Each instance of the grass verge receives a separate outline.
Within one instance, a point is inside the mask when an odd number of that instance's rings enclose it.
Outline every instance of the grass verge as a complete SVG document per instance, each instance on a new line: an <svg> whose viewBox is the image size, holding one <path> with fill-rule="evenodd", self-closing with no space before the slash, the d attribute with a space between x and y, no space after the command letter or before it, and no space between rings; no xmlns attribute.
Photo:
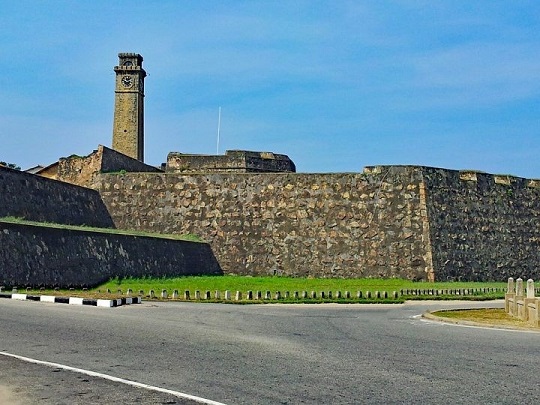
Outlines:
<svg viewBox="0 0 540 405"><path fill-rule="evenodd" d="M538 330L540 328L534 327L521 320L517 319L506 313L504 309L498 309L491 308L487 309L476 309L435 311L432 314L438 317L462 321L469 321L481 324L485 324L501 326L534 329Z"/></svg>
<svg viewBox="0 0 540 405"><path fill-rule="evenodd" d="M166 278L115 278L97 288L99 289L122 290L132 289L134 291L152 289L156 291L167 290L194 290L204 291L208 290L233 291L291 291L348 291L352 292L369 290L373 292L377 291L398 292L402 290L418 290L418 296L430 296L428 290L447 290L495 288L501 289L506 287L506 283L473 283L457 282L433 283L417 282L401 279L334 279L279 277L258 277L225 275L223 276L201 276Z"/></svg>
<svg viewBox="0 0 540 405"><path fill-rule="evenodd" d="M0 217L0 222L50 228L80 231L98 233L117 235L140 236L164 239L181 240L193 242L204 242L199 236L192 234L177 235L173 234L161 234L130 230L124 230L112 228L99 228L87 226L81 226L69 225L54 223L31 221L16 217Z"/></svg>

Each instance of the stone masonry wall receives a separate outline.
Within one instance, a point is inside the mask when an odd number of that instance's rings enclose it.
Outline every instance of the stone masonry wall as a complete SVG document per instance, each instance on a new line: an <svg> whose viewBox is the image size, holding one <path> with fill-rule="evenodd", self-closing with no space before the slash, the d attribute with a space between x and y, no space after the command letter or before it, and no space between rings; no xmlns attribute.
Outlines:
<svg viewBox="0 0 540 405"><path fill-rule="evenodd" d="M151 275L155 277L199 274L221 274L220 268L208 244L167 239L112 234L5 223L0 221L0 285L10 287L38 286L53 287L90 287L95 286L115 276L133 276L138 277Z"/></svg>
<svg viewBox="0 0 540 405"><path fill-rule="evenodd" d="M235 150L229 150L223 155L196 155L173 152L169 153L167 157L166 172L193 173L248 173L259 172L263 173L292 172L296 172L296 167L290 158L285 155L268 152L258 152Z"/></svg>
<svg viewBox="0 0 540 405"><path fill-rule="evenodd" d="M0 167L0 217L12 216L40 222L50 222L75 225L84 225L109 228L114 227L112 220L99 195L96 191L49 179L35 175L2 167Z"/></svg>
<svg viewBox="0 0 540 405"><path fill-rule="evenodd" d="M432 249L436 279L441 281L452 280L505 280L509 277L517 277L538 279L540 275L540 181L513 177L471 172L463 172L439 169L423 168L424 174Z"/></svg>
<svg viewBox="0 0 540 405"><path fill-rule="evenodd" d="M359 174L210 174L206 175L150 174L100 175L95 184L118 227L169 233L195 233L209 241L225 273L262 275L277 274L296 276L341 277L403 277L411 279L426 279L432 277L429 237L423 198L421 191L422 169L410 167L375 168Z"/></svg>
<svg viewBox="0 0 540 405"><path fill-rule="evenodd" d="M152 166L147 165L140 161L132 158L102 145L99 145L97 150L87 156L72 156L60 159L56 176L58 180L82 186L87 186L93 183L93 179L96 174L102 172L118 172L122 171L131 172L161 172L161 170Z"/></svg>

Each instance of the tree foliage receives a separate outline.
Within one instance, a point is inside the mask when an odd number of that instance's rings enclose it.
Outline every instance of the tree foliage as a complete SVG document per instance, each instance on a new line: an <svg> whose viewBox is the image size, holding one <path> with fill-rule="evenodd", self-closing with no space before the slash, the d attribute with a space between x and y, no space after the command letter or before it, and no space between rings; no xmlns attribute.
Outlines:
<svg viewBox="0 0 540 405"><path fill-rule="evenodd" d="M3 161L0 161L0 166L4 166L9 168L17 170L21 170L20 166L17 165L12 163L7 163Z"/></svg>

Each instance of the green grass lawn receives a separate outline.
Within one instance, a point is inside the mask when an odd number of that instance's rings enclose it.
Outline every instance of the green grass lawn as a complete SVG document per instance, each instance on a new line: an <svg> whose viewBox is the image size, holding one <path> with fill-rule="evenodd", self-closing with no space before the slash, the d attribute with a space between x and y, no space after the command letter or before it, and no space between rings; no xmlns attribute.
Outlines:
<svg viewBox="0 0 540 405"><path fill-rule="evenodd" d="M142 294L144 298L161 299L161 292L166 289L169 300L176 289L178 293L177 299L182 300L185 292L189 291L191 301L195 300L198 291L201 301L239 303L264 302L315 303L329 302L348 303L400 303L407 300L450 299L486 300L504 298L506 283L494 282L479 283L467 282L445 282L438 283L416 282L400 279L333 279L276 277L227 276L198 276L167 278L115 278L95 288L87 290L37 290L19 291L31 294L62 295L80 296L95 298L112 298L125 296L130 289L133 296ZM255 298L257 291L261 291L261 300L248 300L247 295L250 290ZM238 302L235 298L237 291L241 292L242 297ZM225 291L230 291L230 299L225 299ZM220 291L220 299L215 296L215 291ZM280 292L280 299L276 299L276 292ZM205 296L207 291L210 296L209 300ZM263 298L269 292L269 299ZM316 298L311 297L314 291ZM153 290L153 297L149 295Z"/></svg>
<svg viewBox="0 0 540 405"><path fill-rule="evenodd" d="M439 317L457 320L474 321L472 322L483 323L493 325L506 326L524 328L539 329L530 325L525 322L506 313L504 309L498 309L490 308L488 309L476 309L441 311L433 312L433 314Z"/></svg>
<svg viewBox="0 0 540 405"><path fill-rule="evenodd" d="M408 290L407 299L440 299L457 298L454 294L443 295L438 293L436 298L430 290L444 290L498 288L499 292L488 292L478 291L470 296L476 299L491 299L504 297L503 290L507 284L494 282L482 283L450 282L438 283L416 282L400 279L331 279L309 278L274 277L224 276L195 276L193 277L161 278L127 278L123 279L115 278L93 290L116 292L120 290L125 293L130 288L136 295L141 289L146 296L152 289L158 296L164 289L170 294L177 289L181 296L187 289L193 295L196 290L202 293L209 291L230 291L234 294L238 290L244 295L249 291L271 292L273 297L277 291L282 293L289 292L291 297L296 290L301 294L304 290L310 294L314 290L320 298L320 292L325 292L327 297L330 291L334 297L338 291L344 296L347 290L354 299L359 290L365 299L368 291L373 295L377 292L387 292L389 297L386 301L403 301L405 297L395 300L391 298L394 291L398 293ZM459 294L457 297L466 298Z"/></svg>
<svg viewBox="0 0 540 405"><path fill-rule="evenodd" d="M489 282L483 283L457 282L439 282L433 283L417 282L401 279L376 279L370 278L354 279L272 277L226 276L194 276L170 278L114 278L98 288L103 289L125 289L130 288L134 290L145 289L150 289L207 290L233 290L245 291L268 290L277 291L328 290L355 291L359 289L367 289L383 291L399 291L403 289L454 289L477 288L506 288L506 283Z"/></svg>

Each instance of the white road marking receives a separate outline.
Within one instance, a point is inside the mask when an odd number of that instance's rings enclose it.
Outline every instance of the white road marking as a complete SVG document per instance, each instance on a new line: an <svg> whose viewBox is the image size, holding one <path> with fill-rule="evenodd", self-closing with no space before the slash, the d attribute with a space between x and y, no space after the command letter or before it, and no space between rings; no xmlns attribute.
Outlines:
<svg viewBox="0 0 540 405"><path fill-rule="evenodd" d="M192 400L201 404L216 405L226 405L226 404L203 398L172 390L157 387L146 384L120 378L100 373L51 362L43 361L0 351L0 355L14 358L31 363L38 364L61 369L108 380L136 387L168 394L181 398Z"/></svg>

